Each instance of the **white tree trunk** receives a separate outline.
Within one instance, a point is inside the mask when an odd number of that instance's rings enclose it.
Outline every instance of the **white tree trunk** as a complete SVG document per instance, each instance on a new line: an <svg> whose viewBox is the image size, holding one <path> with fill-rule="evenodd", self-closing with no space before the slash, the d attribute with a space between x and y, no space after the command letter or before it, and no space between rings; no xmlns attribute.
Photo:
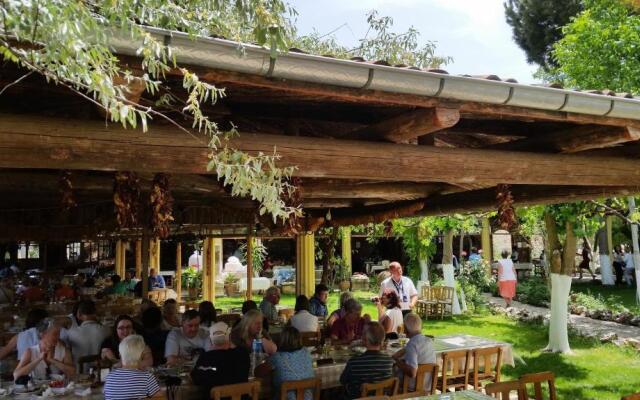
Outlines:
<svg viewBox="0 0 640 400"><path fill-rule="evenodd" d="M549 328L549 342L546 350L553 352L559 352L564 353L571 352L568 340L567 318L569 294L572 280L571 276L561 274L551 273L551 310Z"/></svg>
<svg viewBox="0 0 640 400"><path fill-rule="evenodd" d="M452 314L457 315L461 314L461 310L460 305L458 299L455 280L454 275L454 269L452 264L444 264L442 265L444 281L446 286L455 288L454 289L453 301L452 308Z"/></svg>
<svg viewBox="0 0 640 400"><path fill-rule="evenodd" d="M421 278L419 279L427 284L429 284L429 269L428 260L425 258L419 260L420 269L421 273Z"/></svg>

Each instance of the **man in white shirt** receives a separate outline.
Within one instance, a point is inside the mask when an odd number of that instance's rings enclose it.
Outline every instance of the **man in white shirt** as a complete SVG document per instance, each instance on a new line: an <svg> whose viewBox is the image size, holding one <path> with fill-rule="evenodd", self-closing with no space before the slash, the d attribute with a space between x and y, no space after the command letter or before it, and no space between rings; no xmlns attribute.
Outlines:
<svg viewBox="0 0 640 400"><path fill-rule="evenodd" d="M182 324L181 328L175 328L168 334L165 345L165 356L167 360L167 365L176 365L183 361L190 361L196 353L201 353L210 350L211 347L208 332L200 328L200 318L197 310L188 310L182 316Z"/></svg>
<svg viewBox="0 0 640 400"><path fill-rule="evenodd" d="M101 345L110 333L108 329L97 321L96 314L96 307L94 302L90 300L86 300L79 303L77 314L80 324L76 327L69 329L67 333L67 341L71 348L74 362L78 371L85 374L85 371L81 371L78 364L78 360L82 357L93 355L99 355L101 352Z"/></svg>
<svg viewBox="0 0 640 400"><path fill-rule="evenodd" d="M422 322L419 316L414 313L408 313L404 319L404 325L407 335L410 339L405 347L394 354L393 357L399 370L401 379L411 379L408 386L410 391L416 390L416 379L419 364L432 364L436 363L436 355L432 339L421 334ZM432 379L431 374L426 374L424 378L423 387L427 391L430 387Z"/></svg>
<svg viewBox="0 0 640 400"><path fill-rule="evenodd" d="M290 319L291 326L295 327L299 332L318 332L318 318L309 312L309 301L307 297L303 295L301 295L296 298L295 310L295 314Z"/></svg>
<svg viewBox="0 0 640 400"><path fill-rule="evenodd" d="M384 280L381 284L380 296L389 291L395 291L398 296L400 306L404 315L410 312L415 305L418 299L418 293L411 279L402 275L403 271L401 264L395 261L389 264L389 271L392 276Z"/></svg>

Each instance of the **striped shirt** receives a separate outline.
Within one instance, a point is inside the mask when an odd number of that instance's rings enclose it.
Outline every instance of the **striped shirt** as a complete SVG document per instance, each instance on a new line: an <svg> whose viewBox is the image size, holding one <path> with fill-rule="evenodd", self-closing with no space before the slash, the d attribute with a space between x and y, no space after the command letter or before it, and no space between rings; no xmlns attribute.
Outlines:
<svg viewBox="0 0 640 400"><path fill-rule="evenodd" d="M394 361L391 357L379 351L367 350L364 354L351 358L347 363L340 377L340 382L345 386L348 397L352 399L361 397L361 385L364 383L372 383L387 379L392 377Z"/></svg>
<svg viewBox="0 0 640 400"><path fill-rule="evenodd" d="M148 372L134 369L121 368L113 370L108 374L104 387L104 392L105 400L131 400L147 398L156 394L160 389L158 382L154 376Z"/></svg>

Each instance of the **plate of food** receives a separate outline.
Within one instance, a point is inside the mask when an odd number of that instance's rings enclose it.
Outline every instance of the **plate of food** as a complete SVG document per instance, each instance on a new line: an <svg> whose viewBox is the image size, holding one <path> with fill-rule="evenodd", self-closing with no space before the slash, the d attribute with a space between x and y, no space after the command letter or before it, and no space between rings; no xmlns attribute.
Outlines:
<svg viewBox="0 0 640 400"><path fill-rule="evenodd" d="M66 391L66 386L64 381L62 380L51 380L48 384L48 386L54 394L64 394Z"/></svg>

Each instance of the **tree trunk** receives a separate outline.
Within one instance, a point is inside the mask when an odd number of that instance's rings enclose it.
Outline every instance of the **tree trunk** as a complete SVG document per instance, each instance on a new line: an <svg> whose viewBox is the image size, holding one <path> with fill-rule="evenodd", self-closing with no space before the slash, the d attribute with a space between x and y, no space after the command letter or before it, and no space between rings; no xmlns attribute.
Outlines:
<svg viewBox="0 0 640 400"><path fill-rule="evenodd" d="M323 260L323 270L321 279L321 283L327 285L332 281L333 274L335 267L332 262L335 255L335 248L338 238L339 228L331 228L331 232L328 236L323 239L323 245L322 245L325 256Z"/></svg>
<svg viewBox="0 0 640 400"><path fill-rule="evenodd" d="M453 260L453 238L454 234L453 230L449 229L444 233L443 244L443 255L442 264L452 264Z"/></svg>
<svg viewBox="0 0 640 400"><path fill-rule="evenodd" d="M572 222L568 222L565 224L566 230L565 243L563 247L563 259L561 273L568 276L572 276L573 272L575 268L575 261L577 242L577 238L574 232L574 225Z"/></svg>

